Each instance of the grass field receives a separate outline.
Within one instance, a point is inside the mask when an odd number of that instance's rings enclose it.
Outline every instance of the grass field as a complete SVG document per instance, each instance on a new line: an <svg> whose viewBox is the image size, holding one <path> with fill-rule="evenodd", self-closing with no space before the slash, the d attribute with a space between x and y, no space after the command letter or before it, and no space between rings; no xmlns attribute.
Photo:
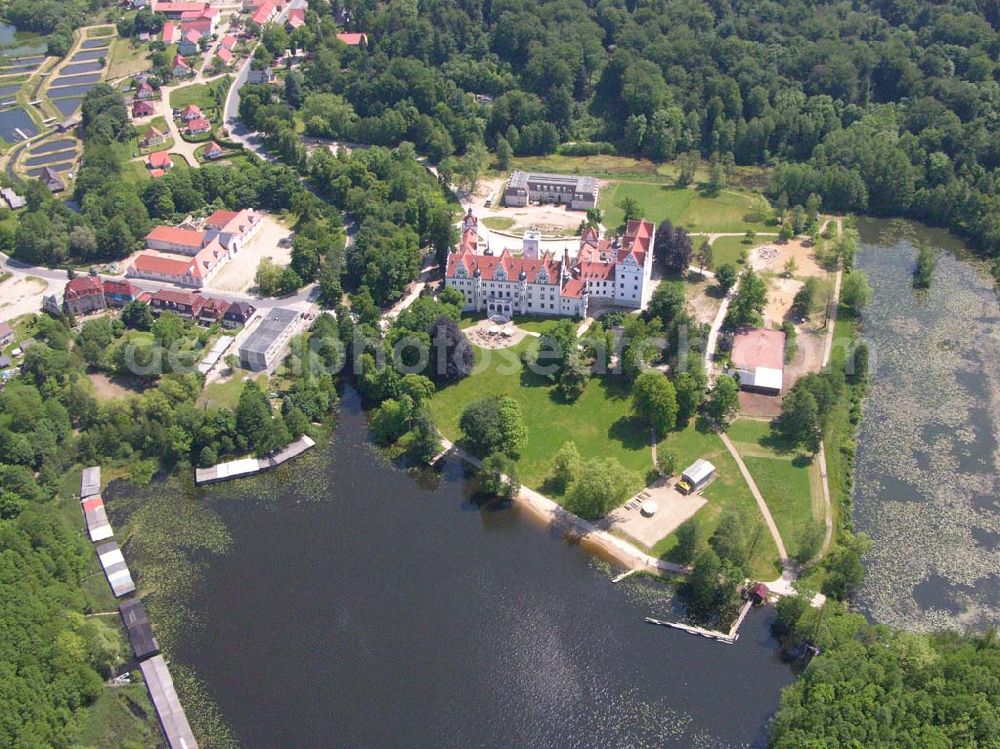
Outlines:
<svg viewBox="0 0 1000 749"><path fill-rule="evenodd" d="M128 686L104 689L96 701L79 714L78 727L73 746L91 747L158 746L161 740L157 720L143 683L139 681Z"/></svg>
<svg viewBox="0 0 1000 749"><path fill-rule="evenodd" d="M219 109L232 81L231 75L208 84L193 84L179 88L171 92L169 98L169 106L174 109L182 109L190 104L195 104L202 110L203 114L215 123L219 121Z"/></svg>
<svg viewBox="0 0 1000 749"><path fill-rule="evenodd" d="M737 264L743 251L748 252L754 248L774 241L777 237L759 237L746 244L743 237L719 237L712 244L713 267L717 268L721 265L727 263Z"/></svg>
<svg viewBox="0 0 1000 749"><path fill-rule="evenodd" d="M815 460L784 449L776 443L767 422L739 418L729 429L729 434L745 462L771 512L788 552L793 556L798 552L803 535L808 527L824 522L821 478Z"/></svg>
<svg viewBox="0 0 1000 749"><path fill-rule="evenodd" d="M489 228L494 230L501 231L507 230L514 226L514 219L506 217L487 217L483 219L483 224Z"/></svg>
<svg viewBox="0 0 1000 749"><path fill-rule="evenodd" d="M141 43L137 44L130 39L116 38L112 43L110 50L109 65L106 78L113 80L132 76L151 67L147 46Z"/></svg>
<svg viewBox="0 0 1000 749"><path fill-rule="evenodd" d="M459 420L464 407L475 400L497 395L510 395L521 404L528 430L527 443L519 464L522 482L530 487L539 488L551 473L555 454L564 442L575 441L583 458L614 457L643 480L653 467L647 430L630 417L627 383L613 377L592 379L581 397L573 404L561 403L553 385L523 369L518 355L529 345L534 345L535 339L529 338L509 349L489 352L488 366L455 384L439 390L430 405L436 422L446 437L453 440L460 438ZM476 347L477 365L487 353Z"/></svg>
<svg viewBox="0 0 1000 749"><path fill-rule="evenodd" d="M640 208L640 215L657 223L666 219L683 226L690 232L744 232L748 229L763 231L769 228L762 222L748 223L743 219L747 214L755 210L769 213L766 202L761 196L732 190L721 191L718 195L710 197L694 189L638 182L619 182L604 188L600 195L599 204L604 213L604 223L610 227L617 227L623 222L623 212L619 205L627 196L636 200Z"/></svg>
<svg viewBox="0 0 1000 749"><path fill-rule="evenodd" d="M515 169L572 174L583 174L605 179L631 179L637 181L662 184L675 182L680 171L675 163L659 163L627 156L606 155L588 156L569 156L557 154L551 154L546 156L516 157L513 165ZM736 167L730 181L734 185L761 188L768 182L768 171L758 167ZM703 162L696 171L694 177L697 182L707 181L709 175L708 162Z"/></svg>
<svg viewBox="0 0 1000 749"><path fill-rule="evenodd" d="M242 392L244 381L243 377L232 377L224 382L213 382L205 387L198 400L198 405L214 408L224 407L235 410ZM263 388L266 379L266 375L260 375L255 378ZM240 369L236 371L241 374L245 374Z"/></svg>
<svg viewBox="0 0 1000 749"><path fill-rule="evenodd" d="M109 36L115 33L115 26L111 25L104 26L98 26L87 29L86 34L86 38L95 38Z"/></svg>

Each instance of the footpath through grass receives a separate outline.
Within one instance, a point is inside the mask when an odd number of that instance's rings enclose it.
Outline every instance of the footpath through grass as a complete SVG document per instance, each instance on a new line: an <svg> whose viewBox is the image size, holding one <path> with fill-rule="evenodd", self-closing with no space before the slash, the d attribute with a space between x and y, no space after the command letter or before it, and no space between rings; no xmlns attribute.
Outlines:
<svg viewBox="0 0 1000 749"><path fill-rule="evenodd" d="M751 575L762 580L773 580L780 572L778 551L767 529L754 499L735 462L716 433L700 429L693 419L685 429L671 433L658 444L658 453L671 452L676 456L677 472L682 471L698 458L705 458L717 468L717 476L701 494L708 502L688 521L701 527L703 538L709 538L716 528L723 513L730 510L741 513L746 521L747 536L752 543L750 567ZM675 562L672 552L677 543L677 535L673 533L661 540L651 551L656 556Z"/></svg>
<svg viewBox="0 0 1000 749"><path fill-rule="evenodd" d="M771 512L789 554L794 557L800 549L802 540L808 529L823 526L823 502L821 478L815 458L785 448L774 436L767 422L748 419L739 419L730 426L729 434L755 481Z"/></svg>

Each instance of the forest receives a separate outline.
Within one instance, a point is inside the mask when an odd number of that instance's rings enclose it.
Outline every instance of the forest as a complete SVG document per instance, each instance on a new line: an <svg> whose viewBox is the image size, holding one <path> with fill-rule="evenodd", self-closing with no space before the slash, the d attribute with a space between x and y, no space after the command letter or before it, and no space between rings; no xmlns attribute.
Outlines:
<svg viewBox="0 0 1000 749"><path fill-rule="evenodd" d="M911 217L960 232L990 256L1000 254L1000 197L997 185L1000 157L998 59L1000 52L1000 4L997 0L848 2L725 0L584 1L579 0L393 3L347 2L352 28L368 33L368 49L348 48L335 38L334 15L342 6L321 0L311 3L306 25L290 33L270 29L256 55L262 66L288 44L308 50L313 57L279 87L241 108L243 118L285 146L284 159L299 160L290 118L274 115L296 112L310 135L393 146L406 139L443 167L469 154L481 159L482 147L521 154L616 152L667 161L691 154L716 162L770 167L768 195L802 205L811 192L820 195L825 209Z"/></svg>

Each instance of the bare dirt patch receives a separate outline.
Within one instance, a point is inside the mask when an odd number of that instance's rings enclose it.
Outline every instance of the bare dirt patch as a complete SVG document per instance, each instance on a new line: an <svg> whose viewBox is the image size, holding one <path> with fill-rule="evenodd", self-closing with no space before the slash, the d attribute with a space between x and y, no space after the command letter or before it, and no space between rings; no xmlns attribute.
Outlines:
<svg viewBox="0 0 1000 749"><path fill-rule="evenodd" d="M707 500L696 494L684 495L675 489L676 479L658 481L648 487L609 515L610 527L621 532L649 548L673 532L706 504ZM642 502L656 502L657 508L655 515L647 517L640 510Z"/></svg>
<svg viewBox="0 0 1000 749"><path fill-rule="evenodd" d="M102 373L89 373L87 376L94 388L94 394L97 399L103 401L128 397L142 392L143 388L138 382L119 377L110 378Z"/></svg>
<svg viewBox="0 0 1000 749"><path fill-rule="evenodd" d="M687 277L685 283L685 298L690 311L699 324L712 324L722 302L722 296L718 286L713 278L706 278L696 273L690 273Z"/></svg>
<svg viewBox="0 0 1000 749"><path fill-rule="evenodd" d="M42 298L47 291L48 285L47 281L38 277L18 275L0 284L0 319L10 319L39 312L42 306Z"/></svg>
<svg viewBox="0 0 1000 749"><path fill-rule="evenodd" d="M289 240L292 233L290 229L282 224L273 215L262 215L262 226L255 237L244 247L236 257L227 262L210 284L211 288L227 291L245 291L253 286L257 267L263 258L268 257L279 266L287 266L291 258L291 244Z"/></svg>

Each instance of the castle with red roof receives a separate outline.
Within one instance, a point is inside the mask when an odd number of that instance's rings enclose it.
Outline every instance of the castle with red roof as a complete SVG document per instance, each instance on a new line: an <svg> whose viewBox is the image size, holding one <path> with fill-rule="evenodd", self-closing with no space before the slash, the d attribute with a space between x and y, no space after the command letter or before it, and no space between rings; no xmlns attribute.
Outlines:
<svg viewBox="0 0 1000 749"><path fill-rule="evenodd" d="M450 255L445 280L446 285L461 292L464 298L463 310L508 316L532 314L582 318L586 316L592 301L599 300L611 305L641 310L648 302L651 294L652 251L655 234L655 224L644 220L629 221L622 236L603 238L594 227L586 229L574 254L564 247L561 256L542 250L540 236L531 231L524 235L521 251L516 254L505 247L499 254L492 253L479 236L478 220L470 211L463 220L460 242L455 252Z"/></svg>

